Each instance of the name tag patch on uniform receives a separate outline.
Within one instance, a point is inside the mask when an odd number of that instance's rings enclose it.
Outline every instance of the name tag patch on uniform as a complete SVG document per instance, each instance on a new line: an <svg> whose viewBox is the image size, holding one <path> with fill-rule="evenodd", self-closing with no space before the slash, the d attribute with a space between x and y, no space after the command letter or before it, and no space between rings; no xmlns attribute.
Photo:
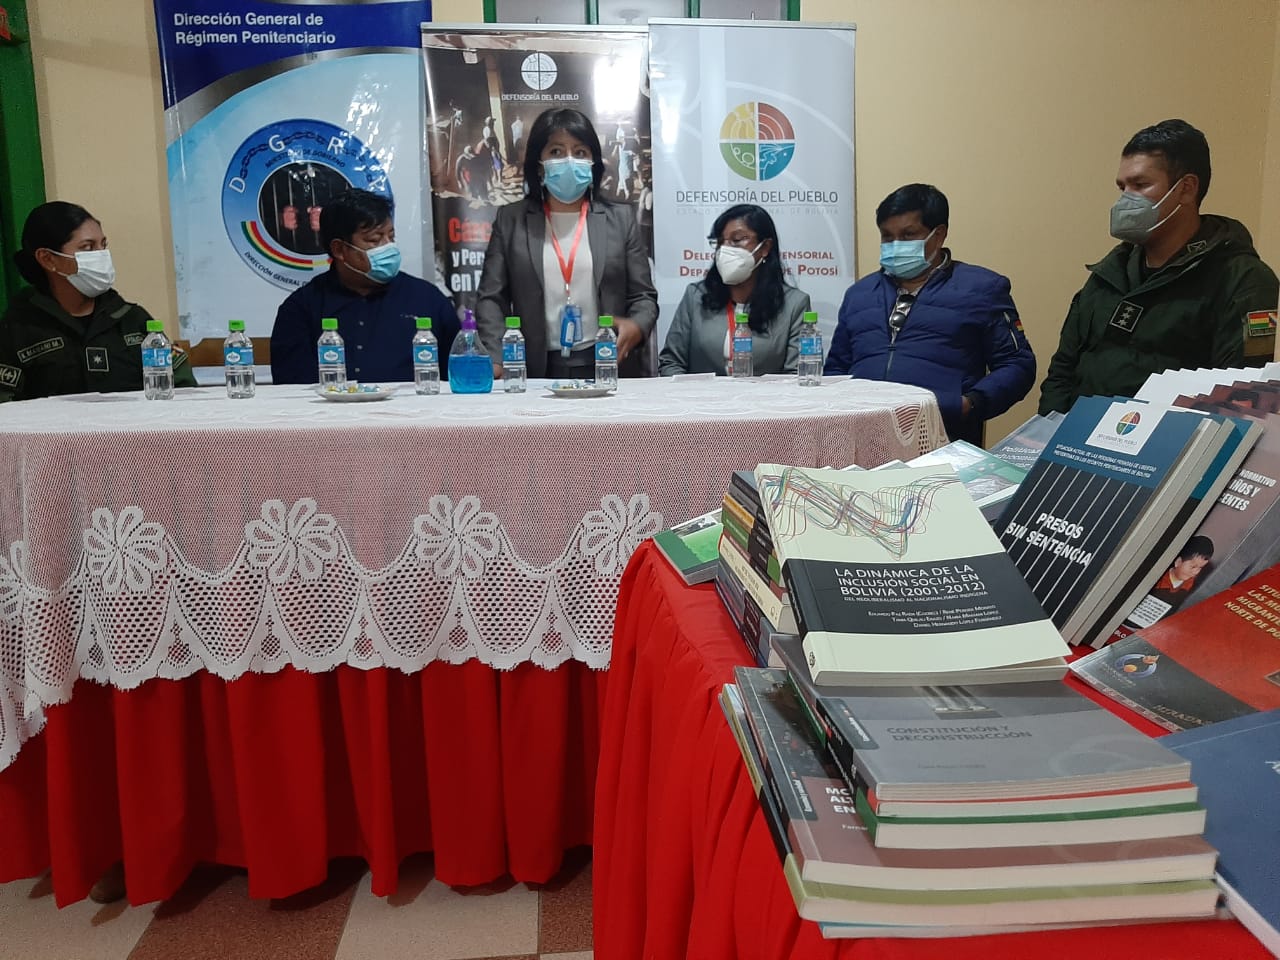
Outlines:
<svg viewBox="0 0 1280 960"><path fill-rule="evenodd" d="M1277 327L1277 312L1264 310L1246 313L1246 325L1248 336L1253 337L1269 336L1275 334Z"/></svg>
<svg viewBox="0 0 1280 960"><path fill-rule="evenodd" d="M139 346L145 338L146 335L142 333L130 333L124 335L123 339L125 344L129 346Z"/></svg>
<svg viewBox="0 0 1280 960"><path fill-rule="evenodd" d="M61 337L54 337L36 343L17 351L18 358L23 364L42 355L65 348L65 340Z"/></svg>
<svg viewBox="0 0 1280 960"><path fill-rule="evenodd" d="M90 346L86 348L86 365L89 372L109 372L109 357L107 348Z"/></svg>
<svg viewBox="0 0 1280 960"><path fill-rule="evenodd" d="M1121 301L1110 320L1110 325L1126 332L1133 332L1145 307L1128 301Z"/></svg>
<svg viewBox="0 0 1280 960"><path fill-rule="evenodd" d="M20 368L6 365L0 365L0 386L12 387L16 387L19 381L22 372Z"/></svg>

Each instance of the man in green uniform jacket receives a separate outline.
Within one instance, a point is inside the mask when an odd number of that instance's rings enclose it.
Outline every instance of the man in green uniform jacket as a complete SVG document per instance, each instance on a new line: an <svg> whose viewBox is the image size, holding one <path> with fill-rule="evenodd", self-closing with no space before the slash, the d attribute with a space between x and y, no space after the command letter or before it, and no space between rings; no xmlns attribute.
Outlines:
<svg viewBox="0 0 1280 960"><path fill-rule="evenodd" d="M1123 194L1111 210L1111 235L1122 241L1104 259L1088 268L1092 274L1073 300L1041 390L1039 412L1068 411L1078 397L1093 395L1134 396L1151 373L1180 368L1240 366L1247 328L1274 325L1280 290L1275 273L1258 257L1247 229L1236 220L1198 212L1211 180L1209 148L1203 133L1181 120L1167 120L1137 132L1124 148L1116 183Z"/></svg>
<svg viewBox="0 0 1280 960"><path fill-rule="evenodd" d="M147 311L139 305L126 302L113 288L96 297L93 313L86 317L73 318L50 296L27 286L14 297L0 325L0 402L72 393L133 391L142 389L141 343L146 334ZM177 386L197 385L186 354L174 351L174 379Z"/></svg>

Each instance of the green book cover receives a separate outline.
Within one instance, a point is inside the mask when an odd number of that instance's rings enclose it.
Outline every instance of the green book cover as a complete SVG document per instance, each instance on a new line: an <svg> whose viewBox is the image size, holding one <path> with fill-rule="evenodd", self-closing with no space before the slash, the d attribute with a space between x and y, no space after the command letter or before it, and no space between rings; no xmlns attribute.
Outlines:
<svg viewBox="0 0 1280 960"><path fill-rule="evenodd" d="M660 551L685 582L690 585L709 581L714 578L719 555L718 546L722 528L719 510L715 510L658 533L652 538Z"/></svg>

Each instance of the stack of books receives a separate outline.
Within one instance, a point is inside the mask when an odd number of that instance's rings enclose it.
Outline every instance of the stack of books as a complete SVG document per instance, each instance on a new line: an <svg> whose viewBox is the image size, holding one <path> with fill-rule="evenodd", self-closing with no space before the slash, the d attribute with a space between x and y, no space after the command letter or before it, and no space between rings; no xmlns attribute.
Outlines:
<svg viewBox="0 0 1280 960"><path fill-rule="evenodd" d="M1072 644L1104 643L1170 566L1238 470L1264 430L1259 420L1106 397L1087 397L1075 402L994 526L1001 542L1061 635Z"/></svg>
<svg viewBox="0 0 1280 960"><path fill-rule="evenodd" d="M795 634L797 626L787 593L782 584L780 567L758 494L754 472L735 470L724 498L721 512L722 532L718 542L719 563L715 576L716 589L754 660L761 666L770 663L770 639L776 632Z"/></svg>
<svg viewBox="0 0 1280 960"><path fill-rule="evenodd" d="M810 683L804 664L792 661L787 670L739 667L720 699L759 799L800 916L821 923L825 937L935 937L1214 915L1217 893L1213 880L1215 852L1202 836L1205 820L1187 762L1058 681L965 687L875 687L835 690Z"/></svg>

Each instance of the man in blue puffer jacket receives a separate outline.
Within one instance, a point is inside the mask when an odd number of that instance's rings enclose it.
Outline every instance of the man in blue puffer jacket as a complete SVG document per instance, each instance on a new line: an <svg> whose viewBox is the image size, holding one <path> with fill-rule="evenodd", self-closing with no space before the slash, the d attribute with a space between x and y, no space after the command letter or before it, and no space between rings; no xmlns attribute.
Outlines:
<svg viewBox="0 0 1280 960"><path fill-rule="evenodd" d="M1001 414L1025 397L1035 382L1036 360L1022 328L1007 278L988 269L954 261L945 245L950 210L945 195L929 184L909 184L894 191L875 210L881 237L881 270L858 281L847 290L823 373L916 385L934 391L949 436L982 446L984 420Z"/></svg>

